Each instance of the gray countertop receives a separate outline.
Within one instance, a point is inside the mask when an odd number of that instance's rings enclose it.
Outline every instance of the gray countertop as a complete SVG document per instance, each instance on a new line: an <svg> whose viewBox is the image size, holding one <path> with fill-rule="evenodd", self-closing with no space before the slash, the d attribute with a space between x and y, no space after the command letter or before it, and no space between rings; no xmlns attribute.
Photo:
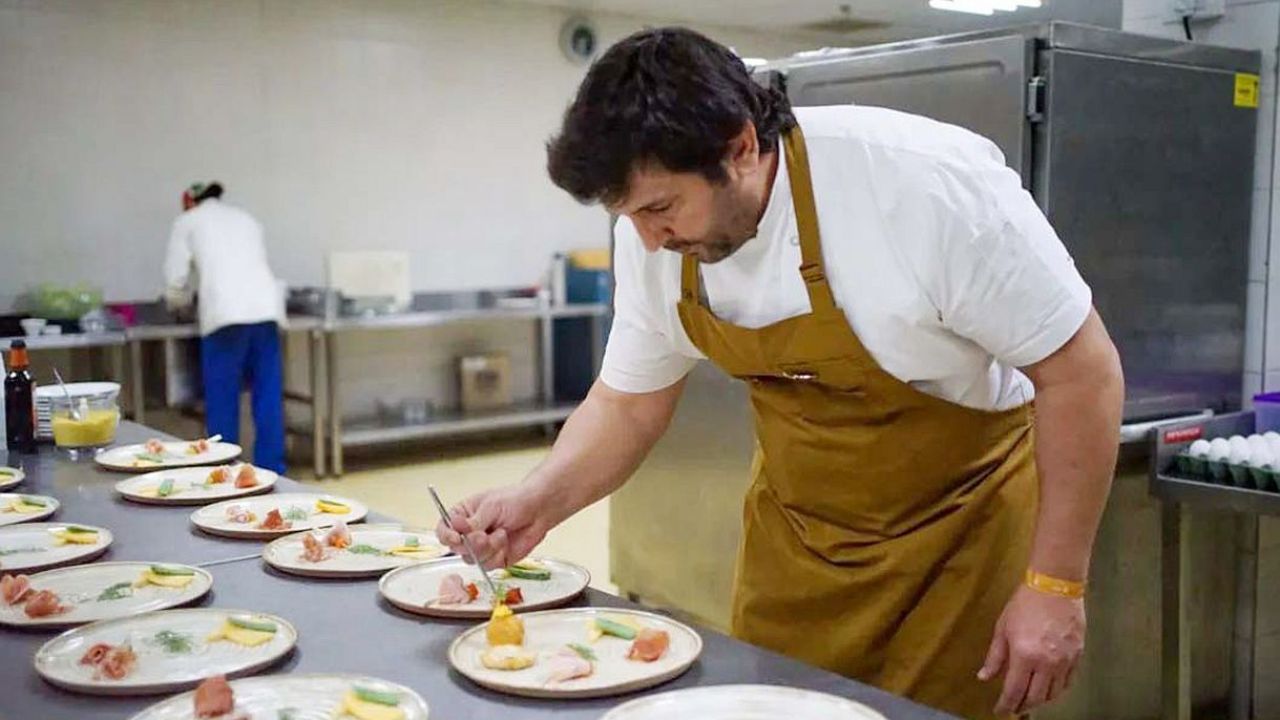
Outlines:
<svg viewBox="0 0 1280 720"><path fill-rule="evenodd" d="M285 576L265 567L258 558L238 559L261 550L261 543L221 540L194 533L186 522L191 510L127 505L113 496L113 482L124 476L100 470L91 461L73 462L47 446L37 455L11 455L6 464L22 467L29 474L21 490L55 495L64 505L57 519L105 525L116 534L115 545L106 559L157 559L206 565L214 578L214 589L201 605L278 613L299 628L299 647L273 671L284 672L359 672L402 683L418 691L431 705L433 719L458 720L549 718L594 719L626 698L580 701L550 701L513 698L481 689L448 669L446 647L468 622L434 620L405 614L380 600L375 581L321 581ZM705 643L704 653L693 668L661 690L720 684L757 683L780 684L822 691L864 702L892 720L946 720L950 717L842 677L745 644L713 631L699 628ZM0 664L6 675L0 695L0 720L63 718L82 720L125 719L161 698L112 698L75 695L57 689L38 679L30 659L51 634L4 630L0 632ZM592 589L576 605L635 607L622 599ZM138 442L160 434L141 426L124 422L119 433L119 442ZM279 490L296 490L300 484L282 478Z"/></svg>

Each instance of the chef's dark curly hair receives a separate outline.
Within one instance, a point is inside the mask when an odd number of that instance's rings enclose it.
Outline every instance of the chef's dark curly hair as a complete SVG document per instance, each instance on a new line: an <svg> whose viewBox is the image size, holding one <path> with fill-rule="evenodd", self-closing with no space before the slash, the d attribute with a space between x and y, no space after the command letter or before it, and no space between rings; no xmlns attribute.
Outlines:
<svg viewBox="0 0 1280 720"><path fill-rule="evenodd" d="M779 134L796 123L785 94L754 83L744 63L727 48L684 27L640 31L617 43L593 64L564 117L561 133L549 140L547 168L553 182L582 202L616 203L626 197L631 169L652 161L673 172L698 172L712 182L722 182L726 176L723 164L731 140L749 119L754 125L762 153L776 149Z"/></svg>

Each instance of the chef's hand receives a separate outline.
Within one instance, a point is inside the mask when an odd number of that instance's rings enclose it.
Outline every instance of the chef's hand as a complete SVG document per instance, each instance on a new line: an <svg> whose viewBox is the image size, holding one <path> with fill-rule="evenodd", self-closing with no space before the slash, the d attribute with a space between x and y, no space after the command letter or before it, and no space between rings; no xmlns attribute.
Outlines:
<svg viewBox="0 0 1280 720"><path fill-rule="evenodd" d="M1084 600L1051 595L1021 585L1006 606L1000 618L984 665L978 674L979 680L989 681L1004 673L1003 692L995 708L997 715L1023 714L1058 698L1071 684L1073 673L1083 653L1086 623Z"/></svg>
<svg viewBox="0 0 1280 720"><path fill-rule="evenodd" d="M487 569L504 567L525 558L540 542L552 525L538 496L529 482L476 494L450 510L456 533L440 521L435 533L440 541L469 562L474 562ZM465 534L476 554L476 558L470 557L459 533Z"/></svg>

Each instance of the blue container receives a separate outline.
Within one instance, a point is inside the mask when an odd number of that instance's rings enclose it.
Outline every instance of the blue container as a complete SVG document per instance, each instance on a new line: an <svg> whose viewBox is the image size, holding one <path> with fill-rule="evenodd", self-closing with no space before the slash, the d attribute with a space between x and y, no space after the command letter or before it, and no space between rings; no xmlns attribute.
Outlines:
<svg viewBox="0 0 1280 720"><path fill-rule="evenodd" d="M606 270L599 270L579 269L571 263L567 263L566 272L566 299L568 303L611 303L611 274Z"/></svg>
<svg viewBox="0 0 1280 720"><path fill-rule="evenodd" d="M1280 392L1271 392L1255 395L1253 399L1256 425L1255 433L1264 433L1270 431L1280 431Z"/></svg>

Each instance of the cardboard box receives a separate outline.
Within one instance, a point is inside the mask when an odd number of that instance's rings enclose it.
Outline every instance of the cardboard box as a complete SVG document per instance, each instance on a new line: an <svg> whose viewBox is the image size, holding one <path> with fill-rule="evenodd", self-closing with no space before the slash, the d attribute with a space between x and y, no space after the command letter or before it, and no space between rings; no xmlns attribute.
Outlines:
<svg viewBox="0 0 1280 720"><path fill-rule="evenodd" d="M460 403L463 411L485 410L505 407L511 405L510 368L510 359L504 354L489 354L466 356L459 359L460 393Z"/></svg>

